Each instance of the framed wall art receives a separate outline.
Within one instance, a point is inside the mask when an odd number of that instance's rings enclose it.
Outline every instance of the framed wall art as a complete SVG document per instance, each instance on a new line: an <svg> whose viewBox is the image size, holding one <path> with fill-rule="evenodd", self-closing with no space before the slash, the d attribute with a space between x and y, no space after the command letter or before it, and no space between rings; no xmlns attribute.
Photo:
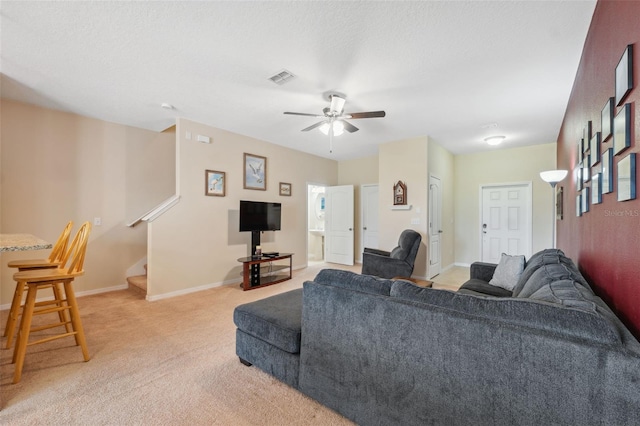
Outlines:
<svg viewBox="0 0 640 426"><path fill-rule="evenodd" d="M583 132L583 139L582 137L583 145L583 152L586 152L589 148L589 143L591 139L592 135L592 121L588 121L586 126L584 127Z"/></svg>
<svg viewBox="0 0 640 426"><path fill-rule="evenodd" d="M617 187L618 201L626 201L636 199L636 181L635 183L636 170L635 153L631 153L619 161L617 165L618 184Z"/></svg>
<svg viewBox="0 0 640 426"><path fill-rule="evenodd" d="M291 196L292 191L292 187L291 183L288 183L280 182L279 187L279 195L284 196Z"/></svg>
<svg viewBox="0 0 640 426"><path fill-rule="evenodd" d="M262 190L266 190L267 170L267 158L261 156L245 153L244 154L244 189Z"/></svg>
<svg viewBox="0 0 640 426"><path fill-rule="evenodd" d="M577 197L576 195L576 216L579 217L582 215L582 208L581 197L581 193L578 193Z"/></svg>
<svg viewBox="0 0 640 426"><path fill-rule="evenodd" d="M615 98L611 97L606 103L601 112L601 138L603 142L607 140L611 135L612 133L614 114L614 106Z"/></svg>
<svg viewBox="0 0 640 426"><path fill-rule="evenodd" d="M630 44L626 46L621 58L615 70L615 97L616 105L620 106L623 102L626 96L631 90L633 87L633 45Z"/></svg>
<svg viewBox="0 0 640 426"><path fill-rule="evenodd" d="M205 195L210 196L226 196L226 173L221 171L205 170Z"/></svg>
<svg viewBox="0 0 640 426"><path fill-rule="evenodd" d="M631 123L632 119L631 112L631 104L625 104L620 112L615 116L614 120L613 139L614 155L618 154L627 148L631 146Z"/></svg>
<svg viewBox="0 0 640 426"><path fill-rule="evenodd" d="M559 220L563 220L563 210L564 212L563 203L563 188L562 186L558 186L556 192L556 219Z"/></svg>
<svg viewBox="0 0 640 426"><path fill-rule="evenodd" d="M590 181L591 177L590 172L590 154L586 154L582 164L582 177L583 183Z"/></svg>
<svg viewBox="0 0 640 426"><path fill-rule="evenodd" d="M581 210L582 214L589 212L589 187L585 187L581 192Z"/></svg>
<svg viewBox="0 0 640 426"><path fill-rule="evenodd" d="M609 193L613 191L613 170L612 166L613 162L613 149L609 148L604 152L602 156L601 167L601 193Z"/></svg>
<svg viewBox="0 0 640 426"><path fill-rule="evenodd" d="M601 173L594 173L592 177L591 190L591 205L599 204L602 202L601 179Z"/></svg>
<svg viewBox="0 0 640 426"><path fill-rule="evenodd" d="M590 141L590 166L592 167L600 162L600 155L601 133L597 131L592 137Z"/></svg>

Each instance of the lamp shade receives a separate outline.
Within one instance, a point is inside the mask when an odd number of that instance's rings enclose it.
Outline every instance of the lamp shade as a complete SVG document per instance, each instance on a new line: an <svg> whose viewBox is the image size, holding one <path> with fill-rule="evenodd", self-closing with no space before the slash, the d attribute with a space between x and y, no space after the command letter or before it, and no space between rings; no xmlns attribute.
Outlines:
<svg viewBox="0 0 640 426"><path fill-rule="evenodd" d="M333 124L333 136L337 136L341 135L344 131L344 124L340 121L334 121ZM330 134L329 133L330 126L329 122L326 122L320 126L319 130L326 135Z"/></svg>
<svg viewBox="0 0 640 426"><path fill-rule="evenodd" d="M540 176L542 180L551 184L554 184L563 180L567 176L568 172L567 170L551 170L547 171L540 172Z"/></svg>

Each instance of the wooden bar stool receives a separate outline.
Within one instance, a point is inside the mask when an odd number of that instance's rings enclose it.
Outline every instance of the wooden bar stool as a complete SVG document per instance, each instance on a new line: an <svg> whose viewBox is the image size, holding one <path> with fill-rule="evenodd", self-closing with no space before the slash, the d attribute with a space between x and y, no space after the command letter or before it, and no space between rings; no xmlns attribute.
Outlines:
<svg viewBox="0 0 640 426"><path fill-rule="evenodd" d="M7 265L12 268L16 268L20 271L39 269L48 269L57 268L61 263L66 253L70 235L73 224L73 221L69 221L58 238L47 259L30 259L10 261ZM22 297L27 287L18 284L17 283L3 336L7 336L6 348L9 349L13 340L16 322L20 312ZM54 299L60 299L59 288L55 286L50 286L54 293ZM66 320L66 312L59 312L61 321ZM42 302L45 304L51 302Z"/></svg>
<svg viewBox="0 0 640 426"><path fill-rule="evenodd" d="M76 299L74 293L72 283L75 278L84 274L83 266L85 257L87 243L91 227L90 222L85 222L78 231L60 265L55 269L42 269L17 272L14 276L18 286L28 288L27 295L12 361L15 365L13 383L18 383L21 377L27 346L48 342L57 339L70 336L74 336L77 345L81 347L85 362L89 360L89 356ZM31 328L33 315L37 315L66 312L70 313L70 321L64 320L58 315L59 322ZM37 331L63 326L67 327L70 323L71 330L35 341L29 342L30 333ZM35 302L38 290L51 287L59 289L53 293L58 295L54 301L47 303L45 307ZM69 260L69 267L65 266ZM60 284L64 286L60 289Z"/></svg>

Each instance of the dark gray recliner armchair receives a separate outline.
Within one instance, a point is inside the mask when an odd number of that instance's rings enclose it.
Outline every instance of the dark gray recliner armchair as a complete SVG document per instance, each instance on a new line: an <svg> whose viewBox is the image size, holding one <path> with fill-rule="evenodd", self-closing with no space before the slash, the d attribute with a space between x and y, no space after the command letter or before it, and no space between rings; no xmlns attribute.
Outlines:
<svg viewBox="0 0 640 426"><path fill-rule="evenodd" d="M421 241L421 235L415 231L408 229L402 232L399 238L398 246L390 252L369 248L364 248L362 267L362 274L371 275L389 279L396 277L411 277L414 267L415 260Z"/></svg>

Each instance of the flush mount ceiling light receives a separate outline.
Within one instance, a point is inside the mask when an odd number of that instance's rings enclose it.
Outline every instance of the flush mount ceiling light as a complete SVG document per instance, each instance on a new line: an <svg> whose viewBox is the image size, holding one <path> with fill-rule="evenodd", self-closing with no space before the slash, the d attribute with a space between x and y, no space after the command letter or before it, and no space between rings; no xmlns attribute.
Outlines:
<svg viewBox="0 0 640 426"><path fill-rule="evenodd" d="M506 137L504 136L491 136L484 139L484 141L488 144L493 146L498 145L503 142Z"/></svg>
<svg viewBox="0 0 640 426"><path fill-rule="evenodd" d="M170 110L174 110L175 108L174 106L168 103L162 103L161 106L164 109Z"/></svg>

